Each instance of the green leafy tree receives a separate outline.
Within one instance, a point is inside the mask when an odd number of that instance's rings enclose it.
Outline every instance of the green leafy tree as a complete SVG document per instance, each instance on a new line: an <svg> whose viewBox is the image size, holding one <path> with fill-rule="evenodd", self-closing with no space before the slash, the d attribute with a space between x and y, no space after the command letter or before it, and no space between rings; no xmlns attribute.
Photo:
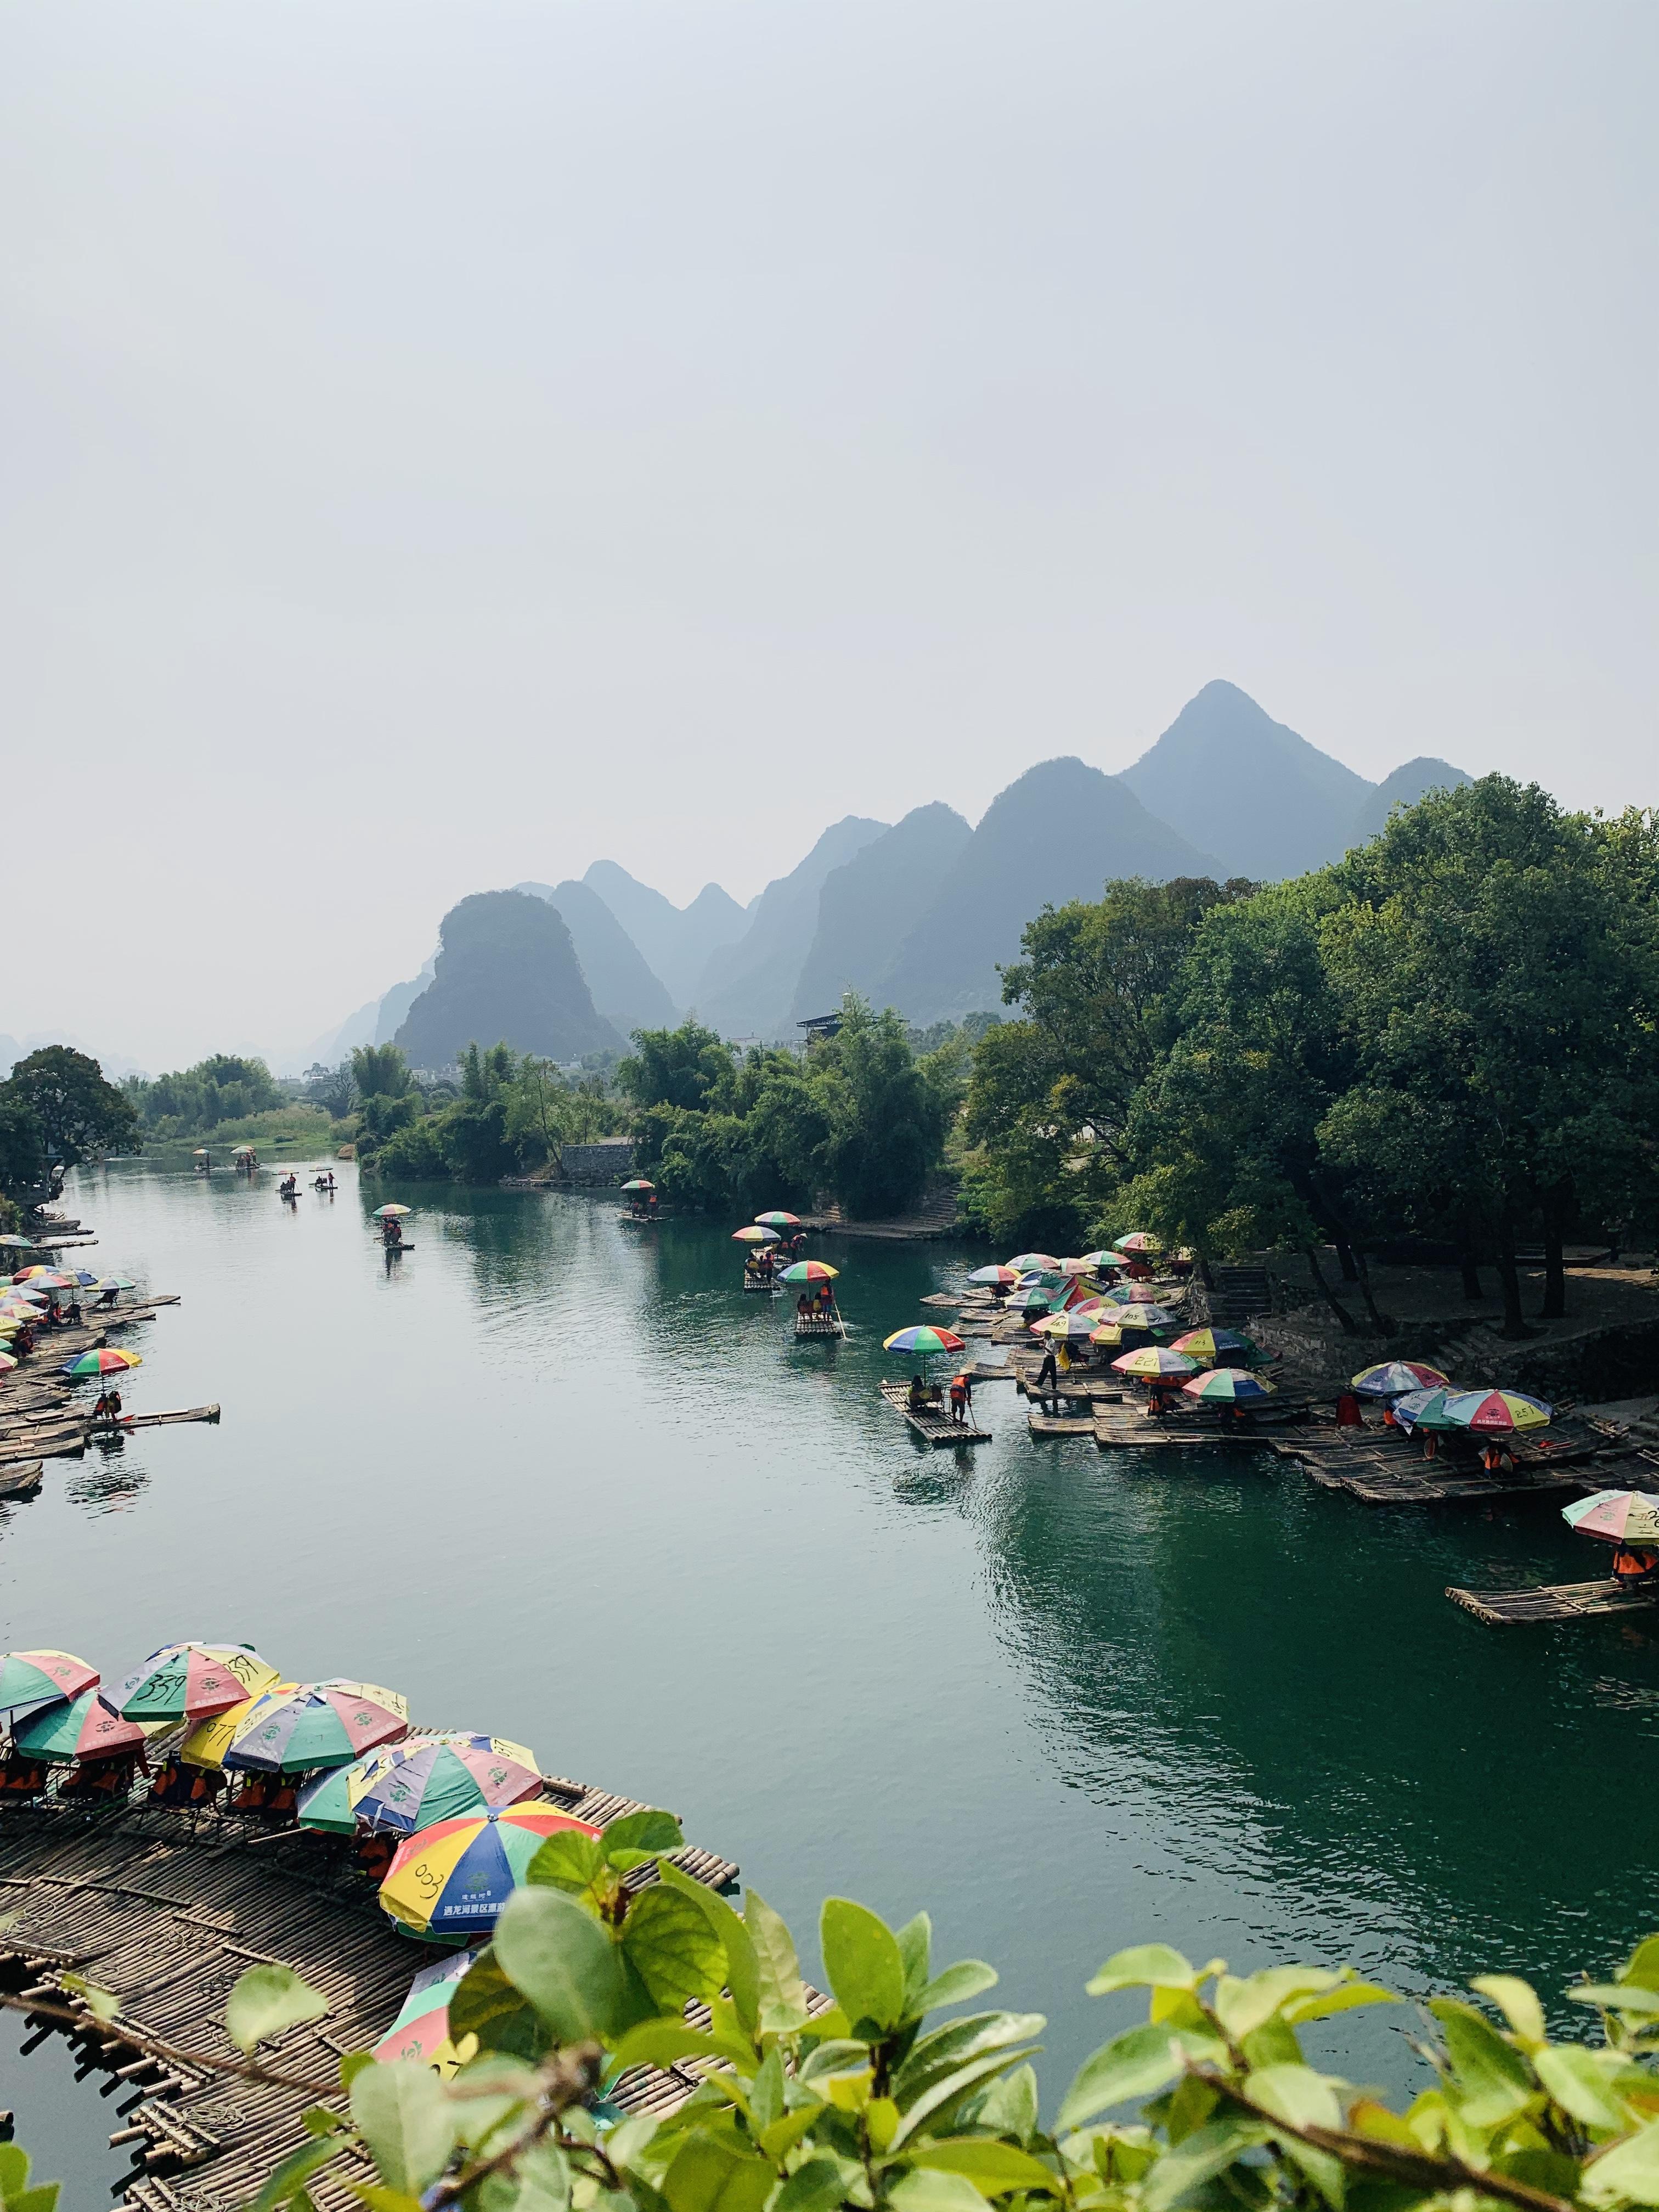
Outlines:
<svg viewBox="0 0 1659 2212"><path fill-rule="evenodd" d="M686 1111L703 1110L714 1092L735 1079L736 1057L714 1032L690 1018L674 1030L639 1030L633 1033L634 1053L621 1061L616 1071L617 1085L641 1109L669 1108Z"/></svg>
<svg viewBox="0 0 1659 2212"><path fill-rule="evenodd" d="M207 1134L224 1122L241 1120L282 1107L285 1100L264 1060L243 1055L215 1054L187 1068L162 1074L151 1081L133 1078L123 1088L146 1129L162 1138Z"/></svg>
<svg viewBox="0 0 1659 2212"><path fill-rule="evenodd" d="M139 1142L138 1118L129 1098L106 1080L98 1061L66 1046L52 1046L38 1050L15 1064L9 1079L0 1086L0 1103L22 1109L33 1120L46 1163L68 1169L99 1154L136 1151Z"/></svg>
<svg viewBox="0 0 1659 2212"><path fill-rule="evenodd" d="M877 1015L855 993L843 999L840 1030L809 1052L805 1087L817 1099L828 1131L817 1150L823 1180L850 1215L874 1218L901 1213L918 1201L943 1149L944 1116L940 1098L916 1062L904 1022L890 1008Z"/></svg>
<svg viewBox="0 0 1659 2212"><path fill-rule="evenodd" d="M413 1079L405 1054L394 1043L355 1047L350 1056L351 1081L360 1100L379 1097L398 1099L409 1095Z"/></svg>
<svg viewBox="0 0 1659 2212"><path fill-rule="evenodd" d="M9 1085L0 1084L0 1192L31 1193L45 1182L46 1172L46 1140L38 1116L26 1098L11 1094Z"/></svg>

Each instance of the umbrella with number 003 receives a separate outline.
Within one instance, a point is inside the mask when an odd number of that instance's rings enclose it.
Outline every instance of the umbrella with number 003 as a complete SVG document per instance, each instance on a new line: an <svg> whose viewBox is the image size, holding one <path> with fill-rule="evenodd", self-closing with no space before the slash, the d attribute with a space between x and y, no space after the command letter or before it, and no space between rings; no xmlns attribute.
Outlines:
<svg viewBox="0 0 1659 2212"><path fill-rule="evenodd" d="M63 1364L60 1371L76 1378L93 1378L135 1368L143 1363L140 1355L109 1347L100 1348L83 1353L73 1360Z"/></svg>
<svg viewBox="0 0 1659 2212"><path fill-rule="evenodd" d="M264 1694L272 1701L250 1717L222 1756L224 1766L268 1772L295 1772L349 1763L368 1749L408 1733L407 1701L395 1691L354 1681L329 1680L298 1686L286 1695L274 1690Z"/></svg>
<svg viewBox="0 0 1659 2212"><path fill-rule="evenodd" d="M0 1711L52 1700L73 1698L100 1683L99 1671L75 1655L49 1648L9 1652L0 1662Z"/></svg>
<svg viewBox="0 0 1659 2212"><path fill-rule="evenodd" d="M1507 1433L1547 1425L1553 1419L1553 1407L1544 1401L1519 1392L1498 1389L1455 1392L1448 1396L1443 1412L1449 1425L1480 1433Z"/></svg>
<svg viewBox="0 0 1659 2212"><path fill-rule="evenodd" d="M602 1832L592 1825L545 1807L516 1806L436 1823L407 1839L398 1849L379 1892L379 1901L386 1912L415 1934L439 1940L487 1935L547 1837L567 1830L594 1838Z"/></svg>
<svg viewBox="0 0 1659 2212"><path fill-rule="evenodd" d="M1563 1517L1580 1533L1595 1535L1616 1543L1659 1544L1659 1495L1626 1490L1602 1490L1562 1508Z"/></svg>
<svg viewBox="0 0 1659 2212"><path fill-rule="evenodd" d="M1264 1399L1276 1394L1276 1386L1267 1379L1243 1370L1223 1366L1200 1374L1182 1386L1184 1394L1204 1403L1239 1403Z"/></svg>
<svg viewBox="0 0 1659 2212"><path fill-rule="evenodd" d="M953 1331L938 1326L923 1324L908 1327L897 1331L884 1340L884 1350L903 1353L957 1352L965 1349L965 1340Z"/></svg>
<svg viewBox="0 0 1659 2212"><path fill-rule="evenodd" d="M793 1263L783 1271L779 1279L782 1282L801 1284L834 1280L840 1270L814 1259Z"/></svg>
<svg viewBox="0 0 1659 2212"><path fill-rule="evenodd" d="M110 1701L125 1718L134 1720L194 1721L225 1711L277 1683L279 1673L249 1646L186 1642L166 1646L153 1654L109 1692Z"/></svg>
<svg viewBox="0 0 1659 2212"><path fill-rule="evenodd" d="M358 1817L378 1827L405 1837L442 1820L507 1808L540 1793L541 1779L533 1753L523 1746L482 1735L447 1735L439 1740L419 1740L392 1746L380 1764L357 1807Z"/></svg>
<svg viewBox="0 0 1659 2212"><path fill-rule="evenodd" d="M13 1740L19 1752L50 1761L66 1763L112 1756L138 1748L167 1723L127 1722L94 1689L88 1689L74 1698L62 1700L33 1713L14 1727Z"/></svg>
<svg viewBox="0 0 1659 2212"><path fill-rule="evenodd" d="M1450 1377L1426 1364L1396 1360L1370 1366L1351 1378L1351 1388L1362 1395L1382 1398L1393 1397L1419 1390L1450 1387Z"/></svg>

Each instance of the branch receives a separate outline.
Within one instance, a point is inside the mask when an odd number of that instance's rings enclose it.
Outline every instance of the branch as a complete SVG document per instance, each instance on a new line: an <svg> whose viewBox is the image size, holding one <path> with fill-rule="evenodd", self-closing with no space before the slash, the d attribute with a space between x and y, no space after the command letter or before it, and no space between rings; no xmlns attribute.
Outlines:
<svg viewBox="0 0 1659 2212"><path fill-rule="evenodd" d="M185 2049L130 2027L113 2027L88 2009L0 1993L0 2007L84 2030L97 2031L108 2040L120 2042L148 2056L245 2079L258 2085L293 2088L321 2098L342 2094L339 2079L323 2082L264 2065L256 2059L227 2057Z"/></svg>
<svg viewBox="0 0 1659 2212"><path fill-rule="evenodd" d="M433 2212L454 2204L487 2178L508 2172L526 2151L540 2141L573 2105L580 2104L597 2086L605 2054L598 2045L586 2042L554 2053L541 2069L547 2085L546 2104L532 2129L514 2139L496 2154L442 2180L422 2203ZM561 2148L596 2152L612 2187L620 2187L619 2179L603 2151L586 2143L564 2143L562 2132Z"/></svg>

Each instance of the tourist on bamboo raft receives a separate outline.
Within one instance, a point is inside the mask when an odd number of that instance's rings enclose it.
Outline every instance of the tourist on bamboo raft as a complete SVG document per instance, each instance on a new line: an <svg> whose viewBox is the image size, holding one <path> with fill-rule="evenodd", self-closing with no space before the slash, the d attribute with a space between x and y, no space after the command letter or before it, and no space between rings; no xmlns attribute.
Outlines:
<svg viewBox="0 0 1659 2212"><path fill-rule="evenodd" d="M1614 1578L1621 1583L1632 1584L1646 1581L1659 1570L1659 1553L1649 1547L1621 1544L1614 1551L1612 1571Z"/></svg>
<svg viewBox="0 0 1659 2212"><path fill-rule="evenodd" d="M971 1409L971 1380L965 1372L960 1372L952 1377L949 1388L951 1418L953 1425L965 1425Z"/></svg>
<svg viewBox="0 0 1659 2212"><path fill-rule="evenodd" d="M1490 1474L1516 1471L1516 1464L1513 1449L1506 1437L1496 1435L1487 1437L1483 1445L1481 1455L1483 1468Z"/></svg>
<svg viewBox="0 0 1659 2212"><path fill-rule="evenodd" d="M94 1403L92 1418L94 1422L103 1419L114 1421L119 1419L123 1409L123 1402L118 1390L112 1386L101 1393Z"/></svg>
<svg viewBox="0 0 1659 2212"><path fill-rule="evenodd" d="M1058 1384L1060 1370L1054 1346L1049 1342L1038 1371L1036 1389L1039 1398L1047 1405L1051 1405L1057 1412L1058 1403Z"/></svg>
<svg viewBox="0 0 1659 2212"><path fill-rule="evenodd" d="M807 1292L803 1290L797 1300L797 1312L799 1320L805 1320L811 1318L812 1309Z"/></svg>
<svg viewBox="0 0 1659 2212"><path fill-rule="evenodd" d="M929 1403L929 1394L922 1375L916 1372L910 1380L908 1394L908 1410L914 1414L924 1413Z"/></svg>

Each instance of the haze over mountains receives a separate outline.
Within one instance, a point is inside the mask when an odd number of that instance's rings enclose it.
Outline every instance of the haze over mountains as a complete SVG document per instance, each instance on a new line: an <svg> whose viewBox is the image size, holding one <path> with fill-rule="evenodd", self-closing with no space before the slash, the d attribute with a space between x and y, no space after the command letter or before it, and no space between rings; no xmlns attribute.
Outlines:
<svg viewBox="0 0 1659 2212"><path fill-rule="evenodd" d="M1274 720L1236 685L1206 684L1150 749L1121 769L1066 757L1042 762L1013 781L973 826L943 801L916 808L895 825L851 815L825 829L805 857L744 908L712 882L684 909L610 860L593 862L582 878L466 899L445 919L438 963L356 1013L336 1036L336 1047L395 1037L418 1066L442 1065L430 1054L475 1037L566 1059L611 1048L636 1028L665 1026L690 1011L726 1037L793 1038L801 1020L832 1010L848 987L922 1024L1001 1006L999 969L1018 957L1021 931L1044 905L1097 896L1109 878L1200 875L1271 880L1322 866L1380 831L1392 806L1471 779L1443 761L1418 757L1372 783ZM525 918L538 905L553 927Z"/></svg>

